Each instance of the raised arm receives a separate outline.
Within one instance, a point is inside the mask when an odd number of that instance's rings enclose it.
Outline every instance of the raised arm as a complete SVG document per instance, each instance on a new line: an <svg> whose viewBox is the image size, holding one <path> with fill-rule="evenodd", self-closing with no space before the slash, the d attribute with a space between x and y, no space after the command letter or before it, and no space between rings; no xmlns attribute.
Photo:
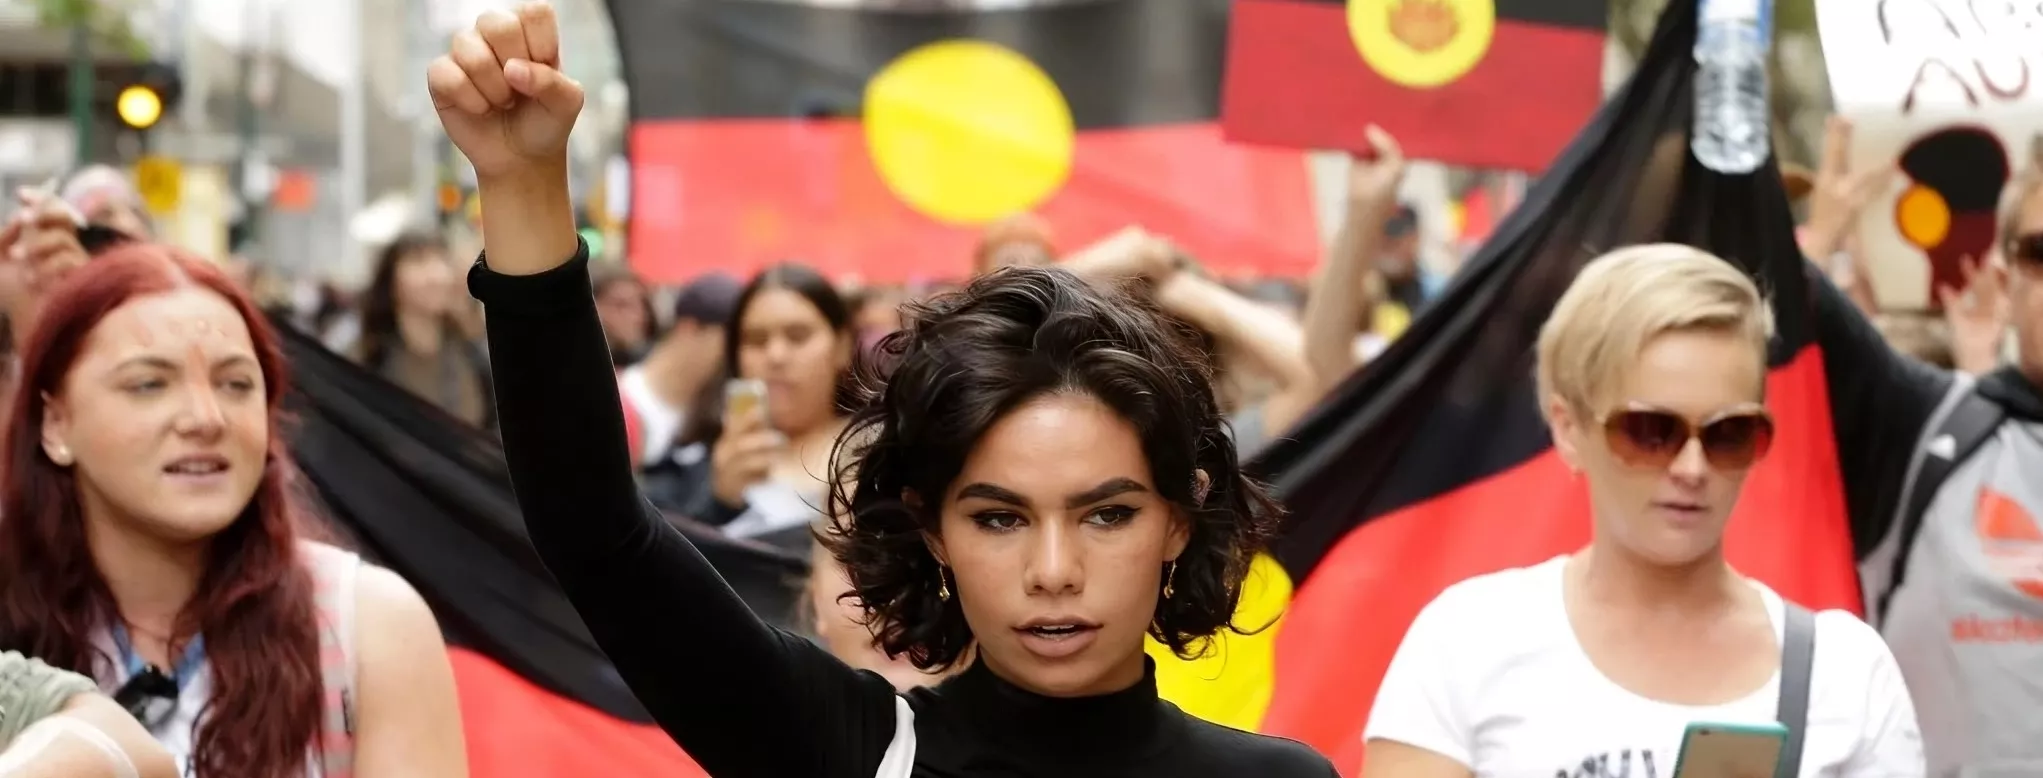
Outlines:
<svg viewBox="0 0 2043 778"><path fill-rule="evenodd" d="M1823 358L1837 448L1856 555L1863 560L1891 531L1910 462L1936 409L1953 386L1951 374L1900 353L1890 346L1858 307L1811 265L1809 269L1816 336Z"/></svg>
<svg viewBox="0 0 2043 778"><path fill-rule="evenodd" d="M1355 348L1356 339L1366 331L1374 301L1366 290L1372 279L1385 221L1397 204L1397 191L1404 177L1405 163L1400 146L1386 131L1372 125L1365 130L1374 154L1368 159L1351 159L1344 217L1334 240L1320 264L1303 315L1304 355L1322 394L1331 390L1362 365Z"/></svg>
<svg viewBox="0 0 2043 778"><path fill-rule="evenodd" d="M478 172L486 250L469 277L471 292L484 303L505 456L532 543L599 644L655 720L710 774L737 776L871 776L895 729L892 688L876 675L857 673L806 640L777 631L759 620L690 543L662 520L637 490L612 368L591 292L586 249L575 235L566 179L566 140L583 102L581 87L560 73L557 24L550 6L528 2L514 15L492 11L454 39L451 55L434 61L428 80L444 127Z"/></svg>

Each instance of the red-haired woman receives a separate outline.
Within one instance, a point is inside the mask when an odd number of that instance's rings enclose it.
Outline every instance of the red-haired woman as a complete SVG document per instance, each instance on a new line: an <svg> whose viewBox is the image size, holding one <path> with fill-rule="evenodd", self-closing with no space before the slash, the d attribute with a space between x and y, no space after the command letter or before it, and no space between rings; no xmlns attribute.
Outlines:
<svg viewBox="0 0 2043 778"><path fill-rule="evenodd" d="M173 249L133 243L113 249L64 279L49 294L25 344L0 462L0 631L8 647L93 677L173 752L183 774L200 778L318 778L465 775L465 757L452 674L436 622L421 598L400 578L335 548L305 540L307 510L293 498L296 473L277 429L286 370L275 335L247 297L209 264Z"/></svg>

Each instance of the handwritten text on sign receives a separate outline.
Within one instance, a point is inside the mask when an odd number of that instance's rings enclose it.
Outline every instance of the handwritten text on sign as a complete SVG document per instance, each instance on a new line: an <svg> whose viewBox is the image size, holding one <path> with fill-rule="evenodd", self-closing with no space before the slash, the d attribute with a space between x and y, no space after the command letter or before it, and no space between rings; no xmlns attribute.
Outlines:
<svg viewBox="0 0 2043 778"><path fill-rule="evenodd" d="M1836 110L1857 125L1850 158L1855 169L1899 168L1894 187L1862 214L1855 247L1871 274L1874 291L1883 307L1919 310L1933 308L1937 286L1962 286L1964 262L1991 251L1997 235L1995 210L2001 191L2014 170L2012 149L2027 149L2030 138L2043 128L2043 0L1818 0L1818 19Z"/></svg>

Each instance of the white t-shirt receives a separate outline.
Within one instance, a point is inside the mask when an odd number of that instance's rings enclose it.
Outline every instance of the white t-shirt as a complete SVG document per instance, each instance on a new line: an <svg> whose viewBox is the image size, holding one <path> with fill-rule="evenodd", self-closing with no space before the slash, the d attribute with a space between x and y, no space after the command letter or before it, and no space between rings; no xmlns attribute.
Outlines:
<svg viewBox="0 0 2043 778"><path fill-rule="evenodd" d="M640 465L651 465L666 459L685 420L684 410L663 401L651 386L643 363L625 368L619 376L619 388L623 398L639 416L642 426L643 443L639 454Z"/></svg>
<svg viewBox="0 0 2043 778"><path fill-rule="evenodd" d="M1686 727L1692 722L1763 723L1775 721L1779 675L1748 697L1720 706L1682 706L1645 699L1617 685L1597 670L1579 644L1567 617L1563 596L1564 556L1543 564L1480 576L1451 586L1423 609L1404 637L1376 696L1364 737L1394 741L1436 752L1466 765L1480 778L1670 778ZM1810 697L1800 778L1918 778L1925 774L1922 744L1910 697L1884 642L1873 629L1843 610L1817 613ZM1757 582L1778 635L1784 627L1784 605L1777 594Z"/></svg>

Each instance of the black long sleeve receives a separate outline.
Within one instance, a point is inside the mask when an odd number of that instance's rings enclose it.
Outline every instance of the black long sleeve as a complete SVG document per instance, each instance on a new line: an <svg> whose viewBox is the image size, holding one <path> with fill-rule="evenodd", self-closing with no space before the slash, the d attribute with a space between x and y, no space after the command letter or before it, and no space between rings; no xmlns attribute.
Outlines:
<svg viewBox="0 0 2043 778"><path fill-rule="evenodd" d="M1953 381L1953 375L1896 351L1848 298L1810 264L1816 335L1823 357L1841 474L1856 553L1861 559L1884 539L1895 517L1908 467L1925 428Z"/></svg>
<svg viewBox="0 0 2043 778"><path fill-rule="evenodd" d="M516 494L532 543L603 650L660 726L709 773L722 777L825 778L872 775L895 732L894 690L875 674L856 672L807 640L773 629L757 618L696 549L653 510L634 484L619 393L591 290L586 244L567 264L533 276L508 276L490 271L480 258L468 276L470 291L485 307L503 444Z"/></svg>

